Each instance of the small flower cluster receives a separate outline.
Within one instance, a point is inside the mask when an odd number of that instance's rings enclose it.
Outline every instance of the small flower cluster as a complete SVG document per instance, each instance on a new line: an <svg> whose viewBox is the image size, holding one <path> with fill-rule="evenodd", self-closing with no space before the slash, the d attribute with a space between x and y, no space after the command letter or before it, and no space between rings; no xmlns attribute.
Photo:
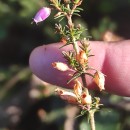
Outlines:
<svg viewBox="0 0 130 130"><path fill-rule="evenodd" d="M92 101L92 98L88 91L88 89L83 87L81 83L76 78L75 83L73 87L73 92L71 91L67 91L63 89L57 88L55 91L62 99L67 101L69 103L76 104L88 110L90 110L94 103L96 102L96 104L94 105L98 106L100 105L98 101L97 103L97 100ZM96 71L93 77L93 81L96 83L100 90L101 91L105 89L104 86L105 81L104 74L99 71ZM66 71L70 69L69 68L67 64L60 62L56 62L52 63L52 66L58 70L62 71ZM84 60L84 58L81 60L85 61L86 57Z"/></svg>
<svg viewBox="0 0 130 130"><path fill-rule="evenodd" d="M76 80L74 86L73 92L66 91L62 89L57 88L56 90L55 90L60 97L64 100L68 101L69 103L76 104L81 106L84 105L88 107L86 108L90 108L91 102L92 104L92 99L90 94L88 93L89 92L84 90L83 92L83 88L81 84L78 80Z"/></svg>

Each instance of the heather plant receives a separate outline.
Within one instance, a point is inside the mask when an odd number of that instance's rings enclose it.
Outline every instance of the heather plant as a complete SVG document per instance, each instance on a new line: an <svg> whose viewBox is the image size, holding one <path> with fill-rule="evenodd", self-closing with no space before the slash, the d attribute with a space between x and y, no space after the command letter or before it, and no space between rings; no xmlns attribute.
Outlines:
<svg viewBox="0 0 130 130"><path fill-rule="evenodd" d="M88 84L87 86L86 76L90 76L92 79L97 85L100 91L104 90L105 77L103 73L97 70L91 66L89 64L89 58L90 58L95 55L91 54L91 49L89 46L89 40L90 36L83 37L83 32L87 30L87 29L83 27L80 23L76 25L73 21L72 17L75 15L80 16L80 12L84 10L79 6L82 4L82 0L50 0L50 7L44 7L38 11L38 12L33 19L36 24L45 20L50 14L52 10L56 10L58 12L57 13L54 17L54 19L58 19L60 21L59 22L55 24L55 32L60 35L60 40L63 44L61 48L72 45L73 46L73 50L69 51L63 51L62 54L66 61L66 63L58 62L57 61L52 63L52 67L63 73L66 71L70 70L73 74L69 74L70 78L67 84L74 82L73 91L67 90L69 91L59 88L58 87L55 91L61 98L69 103L76 105L81 108L81 115L88 114L89 116L89 120L91 128L91 130L95 130L95 123L94 116L95 112L99 110L101 105L100 102L100 98L95 96L93 93L88 90ZM66 18L66 26L62 25L62 20Z"/></svg>

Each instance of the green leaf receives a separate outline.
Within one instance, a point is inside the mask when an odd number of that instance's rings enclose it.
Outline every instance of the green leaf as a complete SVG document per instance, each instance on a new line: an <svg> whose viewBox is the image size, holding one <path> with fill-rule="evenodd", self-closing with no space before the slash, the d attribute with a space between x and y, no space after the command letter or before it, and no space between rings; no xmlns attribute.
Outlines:
<svg viewBox="0 0 130 130"><path fill-rule="evenodd" d="M75 8L82 11L83 11L83 9L79 7Z"/></svg>
<svg viewBox="0 0 130 130"><path fill-rule="evenodd" d="M96 55L88 55L88 57L91 57Z"/></svg>
<svg viewBox="0 0 130 130"><path fill-rule="evenodd" d="M55 15L54 19L57 19L61 17L65 17L64 14L60 14L62 15L56 16Z"/></svg>
<svg viewBox="0 0 130 130"><path fill-rule="evenodd" d="M63 17L58 21L60 22L65 18Z"/></svg>
<svg viewBox="0 0 130 130"><path fill-rule="evenodd" d="M80 10L74 10L74 12L80 12Z"/></svg>
<svg viewBox="0 0 130 130"><path fill-rule="evenodd" d="M75 15L80 17L81 16L77 13L72 13Z"/></svg>
<svg viewBox="0 0 130 130"><path fill-rule="evenodd" d="M69 45L71 44L66 44L62 46L58 49L60 49L68 45ZM64 54L63 53L63 55L64 55Z"/></svg>
<svg viewBox="0 0 130 130"><path fill-rule="evenodd" d="M76 78L80 77L82 73L77 73L73 75L71 79L67 82L67 84L71 82L71 81L76 79Z"/></svg>
<svg viewBox="0 0 130 130"><path fill-rule="evenodd" d="M94 77L95 76L90 73L84 73L86 74L94 78Z"/></svg>

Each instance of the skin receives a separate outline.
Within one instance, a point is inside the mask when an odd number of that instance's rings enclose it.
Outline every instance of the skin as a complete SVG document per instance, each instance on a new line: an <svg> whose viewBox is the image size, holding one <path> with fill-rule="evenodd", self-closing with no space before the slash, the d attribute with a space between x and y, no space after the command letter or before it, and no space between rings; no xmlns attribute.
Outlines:
<svg viewBox="0 0 130 130"><path fill-rule="evenodd" d="M107 43L99 41L90 41L91 54L94 54L95 56L89 58L89 65L105 74L106 75L105 80L105 90L108 92L122 96L126 96L130 97L130 40L126 40L124 41ZM62 72L52 67L51 63L56 62L64 62L65 64L65 60L60 52L65 51L72 50L72 46L67 46L61 49L58 48L64 44L62 43L54 43L56 44L46 45L40 46L34 49L31 54L30 57L29 61L30 67L33 73L41 79L46 82L56 85L68 88L72 88L74 84L73 82L72 82L68 84L66 83L69 78L70 80L70 74L73 74L73 71L69 70L64 72ZM88 88L93 89L98 89L97 85L93 82L92 78L88 76L86 76L86 80L88 85Z"/></svg>

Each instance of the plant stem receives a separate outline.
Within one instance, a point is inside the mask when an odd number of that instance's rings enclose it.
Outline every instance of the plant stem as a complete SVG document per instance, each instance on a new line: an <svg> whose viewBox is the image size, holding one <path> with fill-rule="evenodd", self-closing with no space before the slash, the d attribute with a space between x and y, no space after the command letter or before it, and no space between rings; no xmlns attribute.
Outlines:
<svg viewBox="0 0 130 130"><path fill-rule="evenodd" d="M87 88L87 84L84 72L81 76L82 80L83 86Z"/></svg>
<svg viewBox="0 0 130 130"><path fill-rule="evenodd" d="M90 122L91 130L95 130L95 124L94 115L95 111L90 110L89 113L90 118Z"/></svg>
<svg viewBox="0 0 130 130"><path fill-rule="evenodd" d="M91 130L95 130L95 126L94 113L96 111L90 111L92 110L89 111L90 117L90 122ZM76 7L76 4L73 8L72 12L70 13L72 14L67 15L68 23L70 31L71 32L73 27L72 16L73 12ZM84 88L87 94L88 96L89 94L87 87L87 84L84 72L81 76ZM77 41L76 42L75 37L72 36L73 43L73 47L77 55L78 53L79 55L79 49Z"/></svg>
<svg viewBox="0 0 130 130"><path fill-rule="evenodd" d="M79 49L77 41L76 41L74 36L72 34L73 47L77 55L79 53ZM72 32L73 26L72 18L72 14L69 14L68 16L67 14L68 24L70 32Z"/></svg>

